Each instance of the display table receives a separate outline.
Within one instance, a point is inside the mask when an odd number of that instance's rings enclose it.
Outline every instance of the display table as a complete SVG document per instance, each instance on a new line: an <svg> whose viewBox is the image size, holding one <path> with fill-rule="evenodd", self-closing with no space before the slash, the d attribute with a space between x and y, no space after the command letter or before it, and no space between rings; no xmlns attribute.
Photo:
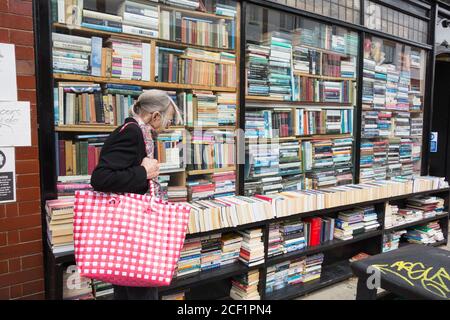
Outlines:
<svg viewBox="0 0 450 320"><path fill-rule="evenodd" d="M377 295L376 285L394 294L407 299L415 299L450 300L450 252L442 249L416 244L410 244L393 251L376 255L363 260L352 263L351 268L353 272L358 278L357 294L356 300L371 300L376 299Z"/></svg>

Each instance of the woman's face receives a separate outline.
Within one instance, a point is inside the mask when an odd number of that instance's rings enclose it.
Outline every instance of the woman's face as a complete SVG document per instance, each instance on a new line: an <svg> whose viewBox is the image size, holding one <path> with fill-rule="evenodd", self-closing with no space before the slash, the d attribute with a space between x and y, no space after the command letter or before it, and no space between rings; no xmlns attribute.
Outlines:
<svg viewBox="0 0 450 320"><path fill-rule="evenodd" d="M167 110L163 115L159 112L155 112L150 115L149 116L149 120L146 122L152 126L152 128L158 132L164 131L166 129L171 126L173 117L174 117L175 113L175 111L172 105L170 105Z"/></svg>

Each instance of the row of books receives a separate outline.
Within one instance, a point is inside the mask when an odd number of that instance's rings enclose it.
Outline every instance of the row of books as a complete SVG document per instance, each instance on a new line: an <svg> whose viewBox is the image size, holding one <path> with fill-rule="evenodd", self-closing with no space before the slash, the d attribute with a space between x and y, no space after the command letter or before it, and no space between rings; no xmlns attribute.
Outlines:
<svg viewBox="0 0 450 320"><path fill-rule="evenodd" d="M324 257L324 253L319 253L317 254L283 262L267 268L266 285L266 293L272 293L292 285L303 283L307 283L314 280L320 279Z"/></svg>
<svg viewBox="0 0 450 320"><path fill-rule="evenodd" d="M407 112L376 111L375 111L362 111L362 137L367 139L371 138L406 137L422 138L422 133L423 121L422 117L411 116L411 113Z"/></svg>
<svg viewBox="0 0 450 320"><path fill-rule="evenodd" d="M303 161L305 171L310 171L316 169L320 169L347 166L351 166L352 158L352 154L353 138L338 138L340 139L324 140L316 140L306 141L302 143Z"/></svg>
<svg viewBox="0 0 450 320"><path fill-rule="evenodd" d="M429 245L445 240L445 237L438 221L434 221L425 225L413 227L408 229L406 233L402 235L408 243L411 243Z"/></svg>
<svg viewBox="0 0 450 320"><path fill-rule="evenodd" d="M259 269L255 269L245 274L233 277L231 281L230 297L234 300L260 300L261 298L259 292L259 286L258 288L260 277Z"/></svg>
<svg viewBox="0 0 450 320"><path fill-rule="evenodd" d="M330 81L301 76L294 76L294 89L293 100L296 101L308 102L331 103L349 104L354 101L355 89L355 84L351 81Z"/></svg>
<svg viewBox="0 0 450 320"><path fill-rule="evenodd" d="M407 199L405 208L400 208L396 205L386 204L385 211L385 227L388 228L399 226L413 222L434 217L440 215L444 214L444 199L432 196L424 196L422 197L415 197Z"/></svg>
<svg viewBox="0 0 450 320"><path fill-rule="evenodd" d="M224 172L214 173L210 175L206 175L194 176L189 178L186 183L189 199L193 201L198 200L204 200L218 198L227 196L231 196L235 194L235 187L236 175L235 171L228 171Z"/></svg>
<svg viewBox="0 0 450 320"><path fill-rule="evenodd" d="M156 52L155 81L160 82L165 82L198 85L204 85L226 87L236 87L236 74L235 55L227 52L217 53L198 49L190 48L183 50L170 48L166 47L158 46Z"/></svg>
<svg viewBox="0 0 450 320"><path fill-rule="evenodd" d="M380 226L378 220L378 216L373 206L368 206L370 207L356 208L356 209L340 213L339 214L336 220L336 228L334 231L334 235L337 239L346 240L351 240L356 236L363 233L372 231L377 230Z"/></svg>

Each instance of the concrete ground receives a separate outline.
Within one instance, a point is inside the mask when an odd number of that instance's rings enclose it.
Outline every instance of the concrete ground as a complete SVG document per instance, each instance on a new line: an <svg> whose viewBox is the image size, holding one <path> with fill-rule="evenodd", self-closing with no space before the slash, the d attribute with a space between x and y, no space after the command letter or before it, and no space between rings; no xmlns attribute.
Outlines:
<svg viewBox="0 0 450 320"><path fill-rule="evenodd" d="M355 300L356 297L357 279L356 277L352 277L352 278L329 287L314 292L308 295L299 298L296 300ZM440 247L450 251L450 243L445 246ZM381 291L379 289L379 294Z"/></svg>

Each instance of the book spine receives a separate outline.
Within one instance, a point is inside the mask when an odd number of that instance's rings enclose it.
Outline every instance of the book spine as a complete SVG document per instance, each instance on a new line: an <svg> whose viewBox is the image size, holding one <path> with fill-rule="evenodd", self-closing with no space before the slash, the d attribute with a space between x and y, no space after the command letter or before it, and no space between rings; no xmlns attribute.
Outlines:
<svg viewBox="0 0 450 320"><path fill-rule="evenodd" d="M102 38L96 37L92 37L91 44L92 42L91 59L90 58L91 66L91 74L94 76L101 76L101 72L102 52Z"/></svg>

